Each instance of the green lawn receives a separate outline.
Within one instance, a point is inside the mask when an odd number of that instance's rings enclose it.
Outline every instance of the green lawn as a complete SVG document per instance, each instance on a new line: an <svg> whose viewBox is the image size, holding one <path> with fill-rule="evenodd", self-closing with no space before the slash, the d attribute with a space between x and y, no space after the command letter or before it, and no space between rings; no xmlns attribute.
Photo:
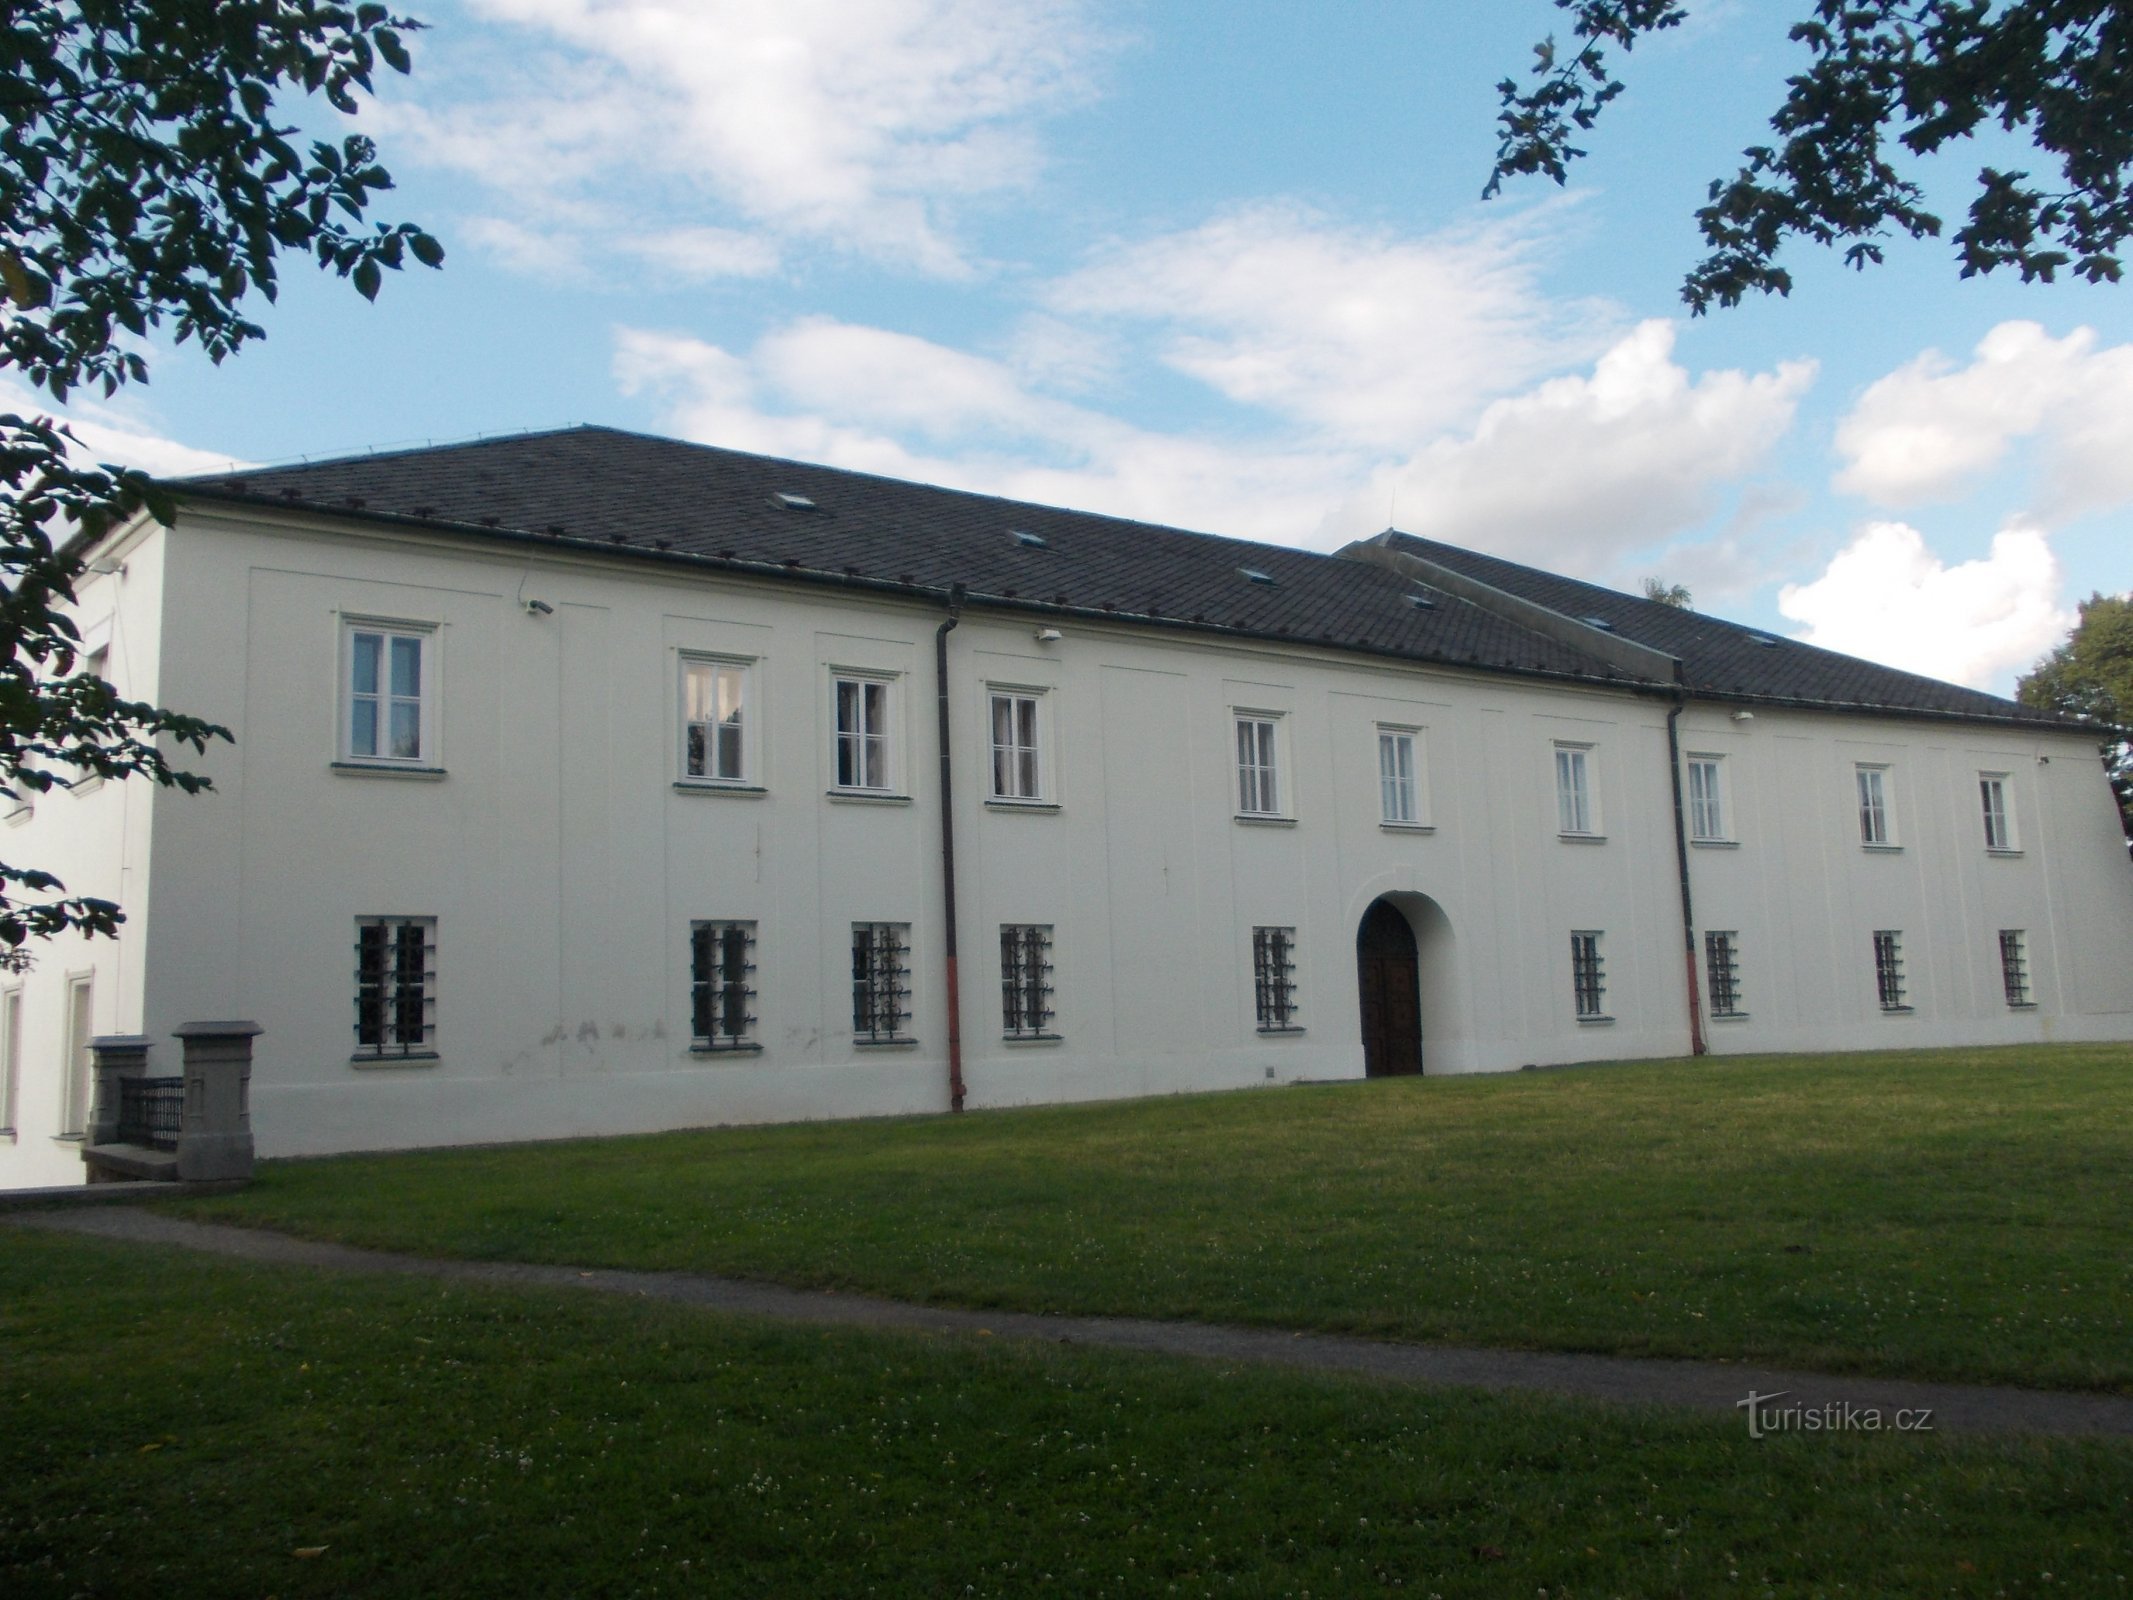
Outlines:
<svg viewBox="0 0 2133 1600"><path fill-rule="evenodd" d="M184 1204L184 1213L435 1254L722 1272L965 1305L1210 1319L1527 1347L1731 1357L1929 1377L2133 1391L2133 1047L2080 1047L1669 1062L1571 1072L1341 1085L933 1118L707 1131L642 1138L269 1164L248 1192Z"/></svg>
<svg viewBox="0 0 2133 1600"><path fill-rule="evenodd" d="M2123 1443L1792 1434L1753 1442L1737 1421L1407 1389L1027 1344L772 1327L624 1299L305 1273L0 1228L0 1592L10 1596L453 1596L737 1595L1344 1594L1394 1588L1420 1596L2125 1595L2133 1561L2133 1451Z"/></svg>

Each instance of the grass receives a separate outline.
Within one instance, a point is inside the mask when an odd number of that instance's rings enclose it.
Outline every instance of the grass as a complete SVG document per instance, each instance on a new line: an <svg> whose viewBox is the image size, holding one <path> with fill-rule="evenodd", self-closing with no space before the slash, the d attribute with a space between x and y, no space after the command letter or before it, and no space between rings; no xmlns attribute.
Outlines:
<svg viewBox="0 0 2133 1600"><path fill-rule="evenodd" d="M1669 1062L1572 1072L1373 1083L918 1119L715 1130L638 1138L267 1164L249 1191L185 1204L185 1214L441 1255L710 1271L964 1305L1209 1319L1493 1345L1768 1360L1836 1370L2133 1391L2133 1254L2126 1251L2133 1152L2133 1047L2077 1047Z"/></svg>
<svg viewBox="0 0 2133 1600"><path fill-rule="evenodd" d="M607 1297L313 1274L0 1229L0 1590L15 1600L74 1595L487 1596L726 1594L1344 1594L1391 1588L1421 1596L2126 1595L2133 1558L2133 1451L2122 1442L1961 1440L1923 1435L1788 1435L1753 1442L1735 1421L1470 1395L993 1341L774 1327Z"/></svg>

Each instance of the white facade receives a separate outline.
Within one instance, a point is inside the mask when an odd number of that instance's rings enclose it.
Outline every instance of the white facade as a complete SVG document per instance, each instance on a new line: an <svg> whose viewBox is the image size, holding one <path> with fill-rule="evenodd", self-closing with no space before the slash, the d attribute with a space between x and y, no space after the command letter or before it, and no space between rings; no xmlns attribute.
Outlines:
<svg viewBox="0 0 2133 1600"><path fill-rule="evenodd" d="M110 540L79 607L122 692L225 722L236 737L193 764L216 785L200 797L129 783L45 796L6 836L14 853L128 909L120 940L56 942L20 980L12 1136L0 1136L0 1187L77 1179L79 1146L63 1137L69 1020L86 979L95 1032L151 1035L151 1072L176 1071L175 1026L202 1017L260 1021L251 1109L263 1156L946 1109L947 1025L934 646L943 608L883 594L712 573L298 513L211 506ZM1417 935L1423 1065L1432 1073L1689 1053L1691 1028L1664 697L1114 622L1041 619L971 608L948 636L964 1070L972 1108L1361 1075L1356 932L1376 899L1389 896ZM1694 843L1698 999L1712 1051L1846 1049L2133 1036L2133 873L2089 736L2008 726L1690 703L1679 719ZM365 919L413 920L430 950L427 1033L407 1057L359 1040L357 949ZM744 1050L694 1048L693 925L748 925ZM854 925L908 928L909 1017L890 1044L855 1039ZM1051 1015L1012 1017L1002 994L1002 926L1048 931ZM1293 1014L1264 1029L1253 930L1293 930ZM739 740L710 732L694 779L684 727L692 662L708 694L740 697ZM400 636L422 667L413 695L358 681L357 655ZM1712 1016L1707 933L1732 934L1739 1016ZM1885 843L1864 842L1860 770L1878 772ZM2012 1003L2000 933L2019 932L2025 1003ZM994 693L1007 700L1001 798L993 798ZM1598 972L1573 971L1577 934L1597 934ZM1980 782L1991 776L2002 808L1990 849ZM1887 1007L1888 944L1894 933L1901 996ZM392 761L394 715L416 753Z"/></svg>

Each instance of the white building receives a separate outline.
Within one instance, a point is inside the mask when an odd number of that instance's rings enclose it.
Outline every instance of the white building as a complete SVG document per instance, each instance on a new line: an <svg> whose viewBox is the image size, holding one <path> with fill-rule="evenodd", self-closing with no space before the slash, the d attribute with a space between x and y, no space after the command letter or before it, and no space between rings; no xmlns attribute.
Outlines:
<svg viewBox="0 0 2133 1600"><path fill-rule="evenodd" d="M78 618L120 691L226 723L203 797L127 783L46 795L11 821L10 851L128 909L120 940L57 942L0 992L1 1186L77 1178L89 1035L139 1032L159 1040L151 1072L176 1070L172 1028L198 1018L259 1020L252 1120L264 1155L946 1109L958 1071L972 1108L1394 1072L1471 1072L1608 1057L2133 1037L2133 874L2090 732L2016 705L1470 553L1394 535L1324 557L591 428L191 482L175 529L138 521L97 545ZM951 798L958 971L951 979L942 838Z"/></svg>

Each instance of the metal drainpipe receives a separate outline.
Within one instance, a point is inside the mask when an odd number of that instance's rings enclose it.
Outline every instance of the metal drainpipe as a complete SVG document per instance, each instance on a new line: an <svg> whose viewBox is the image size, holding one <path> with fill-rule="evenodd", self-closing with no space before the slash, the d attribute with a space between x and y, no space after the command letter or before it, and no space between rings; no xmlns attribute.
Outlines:
<svg viewBox="0 0 2133 1600"><path fill-rule="evenodd" d="M948 616L936 631L936 667L943 880L945 915L945 955L949 1083L952 1112L964 1111L966 1088L962 1071L960 1027L955 860L952 800L954 790L950 741L950 713L946 635L957 626L966 591L959 582L950 589Z"/></svg>
<svg viewBox="0 0 2133 1600"><path fill-rule="evenodd" d="M1701 1010L1685 812L1678 737L1678 719L1686 704L1686 694L1677 687L1667 718L1667 735L1673 803L1674 831L1681 900L1685 966L1693 1056L1707 1055Z"/></svg>

